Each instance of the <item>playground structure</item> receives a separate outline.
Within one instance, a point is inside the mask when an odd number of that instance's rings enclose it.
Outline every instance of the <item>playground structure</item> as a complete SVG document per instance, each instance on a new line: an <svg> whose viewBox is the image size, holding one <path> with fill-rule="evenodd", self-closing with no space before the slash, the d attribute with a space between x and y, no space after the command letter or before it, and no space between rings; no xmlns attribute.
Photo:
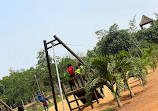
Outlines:
<svg viewBox="0 0 158 111"><path fill-rule="evenodd" d="M81 59L81 58L76 55L70 48L55 35L54 36L55 39L49 42L46 42L46 40L43 41L44 43L45 50L47 62L48 69L49 71L49 75L52 89L53 97L55 108L56 111L58 111L57 103L55 94L53 80L52 75L52 71L50 65L49 57L48 53L48 49L53 48L54 57L55 61L57 74L58 78L59 86L62 99L63 99L62 94L62 90L65 97L69 107L70 111L72 111L76 109L79 109L80 110L87 106L89 106L89 102L88 104L85 98L85 85L83 79L83 74L82 74L78 76L73 77L69 80L64 80L60 81L59 74L58 75L58 70L56 62L55 55L54 47L60 44L64 46L64 48L65 48L84 65L84 63ZM67 92L65 89L64 84L70 81L79 81L81 83L81 87L79 87L76 89L75 90L71 89L71 91ZM96 102L99 103L98 99L103 97L95 90L92 95L92 103ZM78 107L73 108L72 109L71 104L72 102L76 102L77 106ZM68 96L69 96L72 95L74 96L74 100L69 101ZM78 100L80 100L83 104L84 105L79 105ZM87 74L84 75L85 77L86 75L89 80L89 75ZM63 111L64 109L64 103L63 105ZM51 46L47 46L51 44L52 44ZM93 104L91 106L93 109ZM56 42L58 43L55 43Z"/></svg>
<svg viewBox="0 0 158 111"><path fill-rule="evenodd" d="M85 98L85 88L84 90L85 84L82 76L84 75L82 74L78 76L77 75L74 77L68 80L65 80L61 81L62 87L63 92L67 101L68 105L70 109L70 111L72 111L76 109L79 109L80 110L87 106L89 106L89 102L88 104ZM66 93L64 85L67 81L68 82L72 80L77 80L79 82L80 80L81 84L81 88L80 86L79 88L75 90L71 89L71 91L67 92ZM103 97L96 91L95 90L92 96L92 103L96 102L99 103L98 99ZM78 107L72 108L71 105L72 102L76 102L76 103ZM68 97L69 95L73 95L74 96L74 100L72 100L70 101ZM79 105L78 100L80 100L83 104L84 105ZM93 103L91 106L93 110Z"/></svg>

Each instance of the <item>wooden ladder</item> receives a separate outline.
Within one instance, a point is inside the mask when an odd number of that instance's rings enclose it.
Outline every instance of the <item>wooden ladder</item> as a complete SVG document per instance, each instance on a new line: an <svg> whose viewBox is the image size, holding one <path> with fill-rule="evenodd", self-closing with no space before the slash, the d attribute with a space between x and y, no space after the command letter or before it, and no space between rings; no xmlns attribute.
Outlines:
<svg viewBox="0 0 158 111"><path fill-rule="evenodd" d="M71 79L67 80L62 80L61 83L62 89L66 99L69 107L70 109L70 111L76 110L76 109L80 110L84 108L85 107L89 106L90 104L86 102L85 105L83 102L83 105L79 105L78 100L82 100L86 101L85 98L85 87L84 89L85 86L82 75L80 75L78 76L72 77ZM65 81L66 82L72 81L73 79L74 81L77 80L78 81L79 79L82 85L83 86L75 90L71 89L72 90L66 93L64 85ZM77 106L78 107L73 108L71 107L71 103L74 103L72 102L76 102ZM71 96L69 95L73 95L75 99L70 101L69 102L68 96ZM77 98L76 94L81 93L83 93L84 91L84 95L82 96ZM97 101L99 103L97 95L95 94L96 99L95 103ZM93 110L93 103L91 106ZM94 102L95 101L91 102L94 103ZM80 80L79 78L80 76Z"/></svg>

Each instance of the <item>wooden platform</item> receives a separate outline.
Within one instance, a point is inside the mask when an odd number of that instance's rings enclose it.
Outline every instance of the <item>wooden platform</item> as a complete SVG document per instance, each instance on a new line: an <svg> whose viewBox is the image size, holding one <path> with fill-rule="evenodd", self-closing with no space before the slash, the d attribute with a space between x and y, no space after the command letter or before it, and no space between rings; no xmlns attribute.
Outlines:
<svg viewBox="0 0 158 111"><path fill-rule="evenodd" d="M80 110L84 108L85 107L89 106L91 104L87 103L87 102L85 98L85 92L86 94L85 89L85 87L84 82L82 76L83 75L80 75L80 79L79 80L79 76L76 76L72 78L69 80L62 80L61 85L62 85L62 89L66 99L69 107L70 109L70 111L77 110L77 109ZM81 84L79 85L83 85L78 88L74 90L72 88L71 91L67 92L66 92L64 87L64 83L67 82L72 81L70 80L77 81L75 80L80 81ZM96 102L99 103L98 99L103 97L96 91L94 91L94 93L92 95L92 103ZM76 102L77 106L78 107L72 108L70 103L74 103L72 102ZM74 100L69 101L68 96L69 96L72 95L74 96ZM80 100L83 104L84 105L79 105L78 101ZM91 106L93 109L93 104Z"/></svg>

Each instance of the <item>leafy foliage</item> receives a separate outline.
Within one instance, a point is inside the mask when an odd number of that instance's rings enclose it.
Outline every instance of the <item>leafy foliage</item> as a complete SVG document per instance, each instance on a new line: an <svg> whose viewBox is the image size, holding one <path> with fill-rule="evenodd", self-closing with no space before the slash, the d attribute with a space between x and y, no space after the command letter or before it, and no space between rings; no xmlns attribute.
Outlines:
<svg viewBox="0 0 158 111"><path fill-rule="evenodd" d="M119 25L115 24L110 27L108 32L106 32L102 30L97 31L97 36L101 38L94 49L91 53L92 56L92 54L94 55L93 51L101 55L104 55L115 54L122 50L127 50L125 51L129 50L127 49L131 47L132 43L130 36L130 33L129 35L128 30L119 30L118 26ZM90 56L90 51L88 53ZM107 34L102 34L105 33Z"/></svg>
<svg viewBox="0 0 158 111"><path fill-rule="evenodd" d="M113 74L115 73L111 73L107 70L110 68L108 65L110 57L106 56L108 57L97 57L92 59L92 61L91 68L94 69L94 73L92 78L88 83L86 86L86 97L88 102L91 103L91 98L90 98L93 92L96 88L101 87L104 85L106 85L114 95L117 100L119 101L119 93L121 89L121 84L119 83L122 83L117 81L121 80L119 78L119 76ZM118 106L121 107L121 103L119 102L118 101ZM114 89L114 85L116 82L116 89Z"/></svg>
<svg viewBox="0 0 158 111"><path fill-rule="evenodd" d="M47 63L44 50L40 50L38 53L37 59L38 61L35 68L33 67L32 67L29 69L25 70L23 69L15 71L16 70L10 69L10 75L5 77L1 80L0 81L0 98L8 104L12 106L14 108L22 104L22 100L26 105L29 102L33 101L33 99L32 95L36 95L36 91L37 93L39 90L37 84L36 79L38 82L40 89L40 91L49 92L51 91L49 75L47 65ZM76 61L77 60L72 59L69 57L65 57L61 59L58 56L57 58L59 63L58 63L60 75L60 76L63 80L64 71L65 73L67 66L68 63L70 63L73 65L77 64ZM52 58L49 56L50 60L50 63L52 71L53 80L54 84L57 84L58 80L57 82L56 70L55 65ZM56 88L55 89L56 93L59 94L57 89L59 85L55 85ZM34 75L36 75L36 78L35 77Z"/></svg>
<svg viewBox="0 0 158 111"><path fill-rule="evenodd" d="M143 30L141 30L136 33L136 37L138 41L143 40L143 39L150 43L154 43L158 44L158 20L156 20L155 23L156 24L151 27Z"/></svg>

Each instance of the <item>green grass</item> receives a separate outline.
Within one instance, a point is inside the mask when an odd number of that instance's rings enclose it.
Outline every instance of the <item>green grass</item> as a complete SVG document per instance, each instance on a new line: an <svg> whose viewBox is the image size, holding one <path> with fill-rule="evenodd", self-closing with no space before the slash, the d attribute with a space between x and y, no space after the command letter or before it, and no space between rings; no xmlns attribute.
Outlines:
<svg viewBox="0 0 158 111"><path fill-rule="evenodd" d="M114 110L117 106L117 105L114 106L100 111L110 111Z"/></svg>

